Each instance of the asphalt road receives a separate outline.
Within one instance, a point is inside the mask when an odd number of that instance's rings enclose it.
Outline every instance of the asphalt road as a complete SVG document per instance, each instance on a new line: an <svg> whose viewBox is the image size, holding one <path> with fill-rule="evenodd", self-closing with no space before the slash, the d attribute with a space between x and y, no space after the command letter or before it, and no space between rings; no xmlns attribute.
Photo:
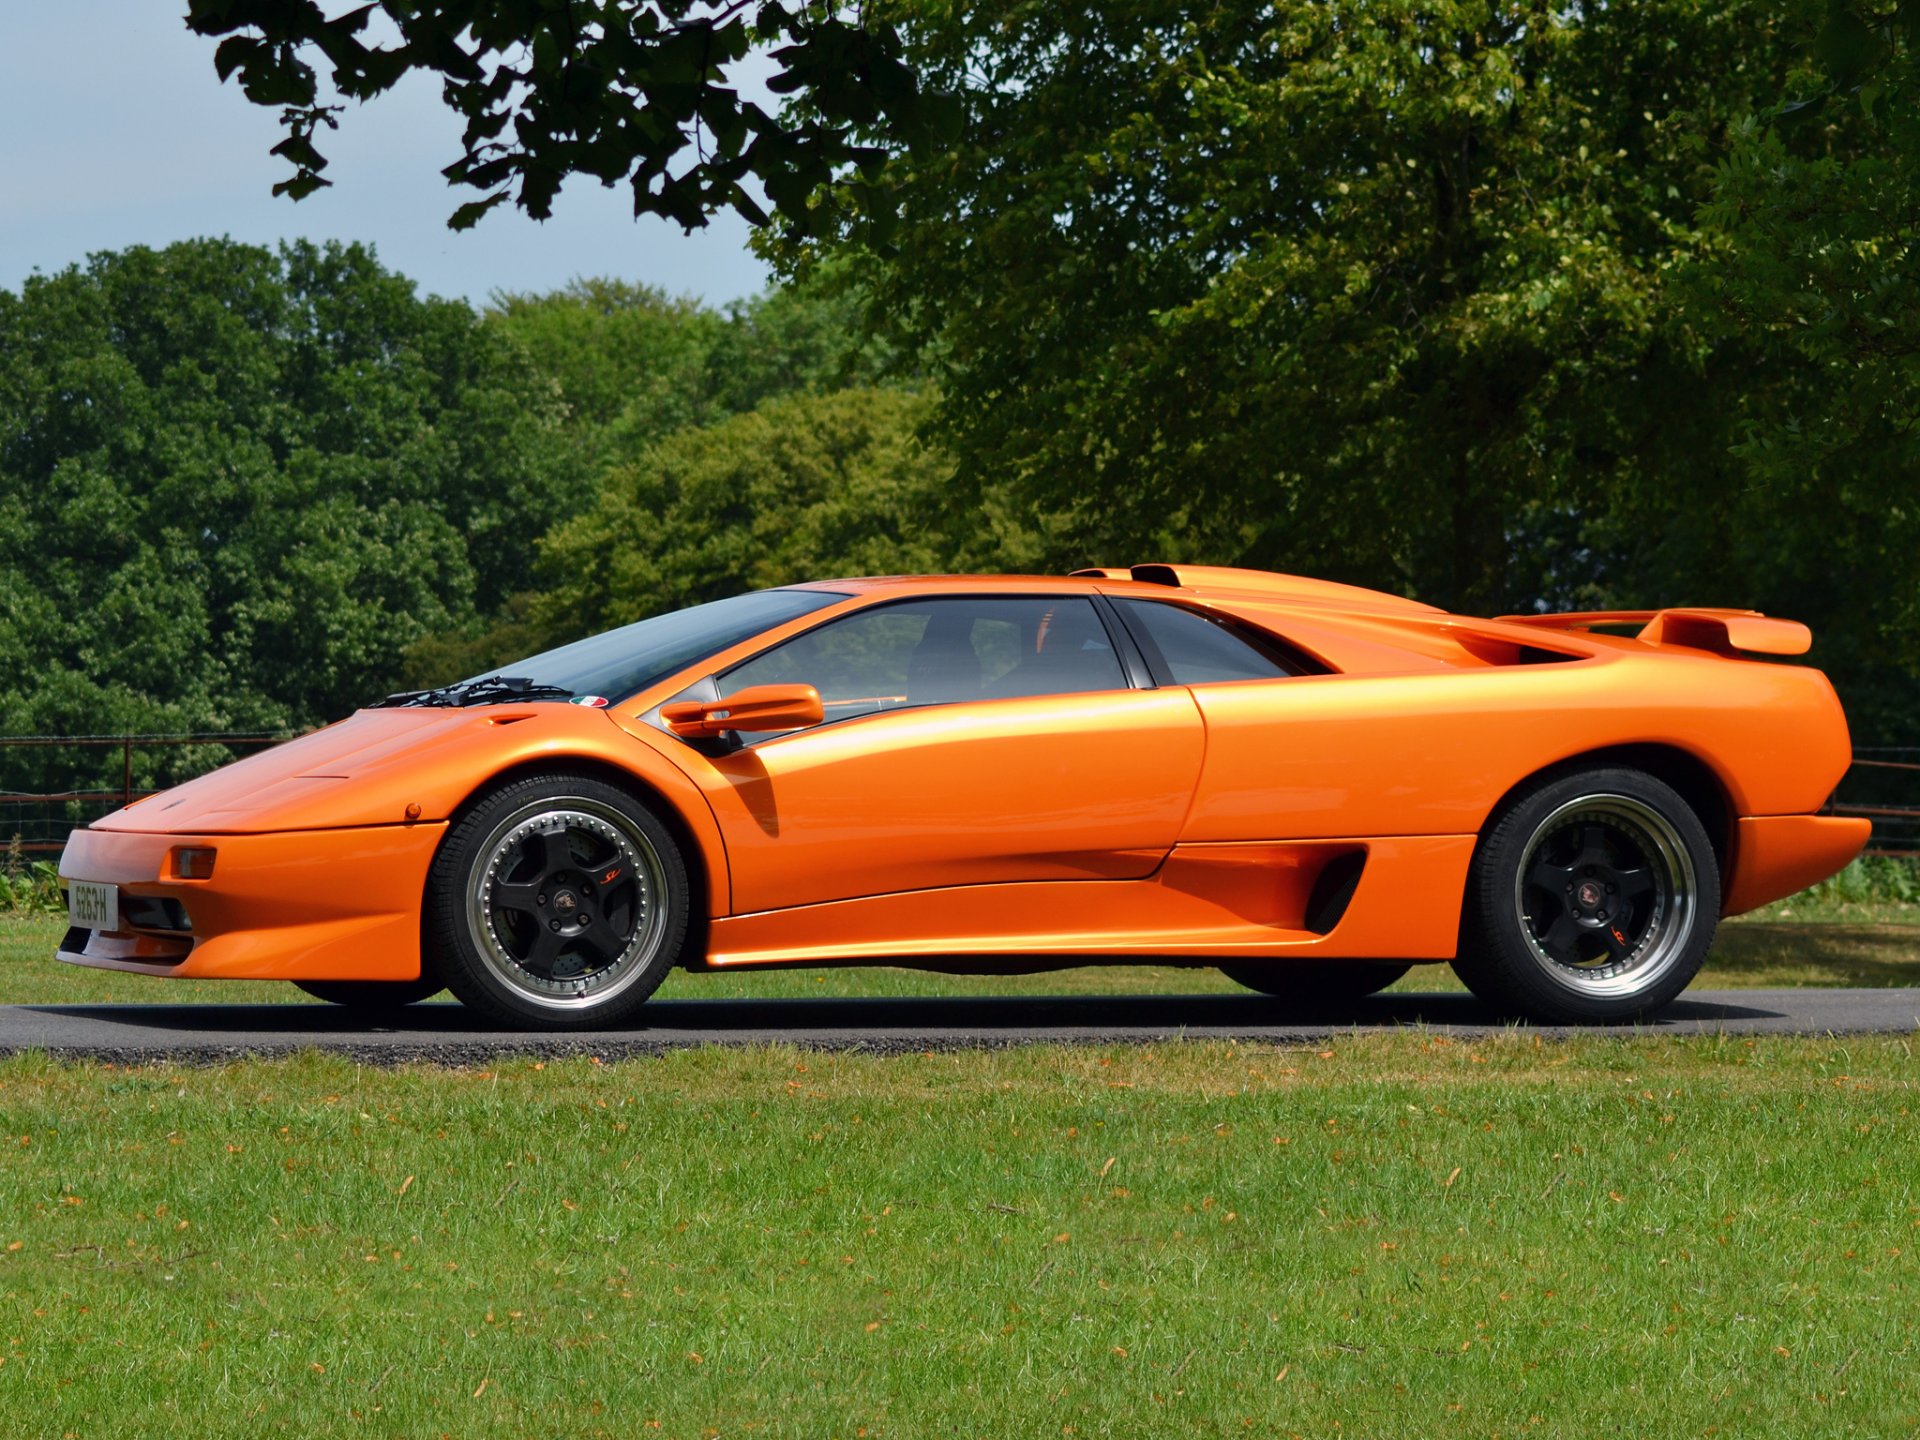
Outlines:
<svg viewBox="0 0 1920 1440"><path fill-rule="evenodd" d="M317 1048L374 1063L480 1063L508 1054L630 1056L695 1046L787 1044L811 1048L896 1053L1040 1043L1115 1044L1157 1042L1180 1037L1281 1043L1319 1041L1342 1034L1420 1025L1439 1033L1468 1037L1506 1028L1466 993L1385 995L1320 1011L1257 995L655 1001L644 1008L639 1023L621 1030L561 1035L519 1033L475 1026L471 1014L453 1002L430 1003L405 1011L405 1028L369 1025L340 1010L313 1005L73 1005L0 1007L0 1054L30 1050L124 1062L159 1060L199 1063ZM1651 1033L1740 1035L1908 1033L1920 1028L1920 988L1692 991L1640 1030ZM1580 1032L1564 1027L1540 1027L1552 1038Z"/></svg>

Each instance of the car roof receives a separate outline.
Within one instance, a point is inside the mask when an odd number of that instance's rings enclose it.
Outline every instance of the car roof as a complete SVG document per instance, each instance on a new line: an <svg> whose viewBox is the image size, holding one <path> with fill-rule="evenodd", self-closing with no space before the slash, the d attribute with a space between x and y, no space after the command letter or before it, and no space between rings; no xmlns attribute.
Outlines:
<svg viewBox="0 0 1920 1440"><path fill-rule="evenodd" d="M1020 575L934 574L853 577L797 583L783 588L862 594L878 592L918 593L964 591L997 592L1038 590L1061 593L1090 592L1103 586L1096 580L1078 577Z"/></svg>
<svg viewBox="0 0 1920 1440"><path fill-rule="evenodd" d="M853 594L1012 593L1102 593L1166 599L1172 593L1203 599L1216 597L1337 611L1439 615L1437 608L1389 593L1336 582L1279 573L1224 567L1153 564L1121 568L1086 569L1067 575L906 575L855 577L807 582L791 587Z"/></svg>

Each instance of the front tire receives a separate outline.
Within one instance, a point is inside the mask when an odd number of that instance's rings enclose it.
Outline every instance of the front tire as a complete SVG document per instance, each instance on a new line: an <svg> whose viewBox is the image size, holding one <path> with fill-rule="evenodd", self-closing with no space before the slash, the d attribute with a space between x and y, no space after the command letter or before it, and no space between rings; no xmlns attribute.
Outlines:
<svg viewBox="0 0 1920 1440"><path fill-rule="evenodd" d="M614 1026L634 1014L680 959L691 909L691 888L679 846L662 821L632 795L595 777L557 773L525 777L485 795L452 827L428 874L424 934L431 964L465 1005L496 1021L521 1028L576 1030Z"/></svg>
<svg viewBox="0 0 1920 1440"><path fill-rule="evenodd" d="M427 971L419 979L404 981L294 981L295 986L315 998L341 1006L356 1014L374 1017L394 1014L406 1007L429 998L445 988L444 982Z"/></svg>
<svg viewBox="0 0 1920 1440"><path fill-rule="evenodd" d="M1336 1003L1360 999L1384 989L1403 977L1412 967L1408 963L1389 961L1345 960L1337 961L1277 961L1254 965L1239 964L1220 967L1223 974L1242 986L1269 995L1317 1004Z"/></svg>
<svg viewBox="0 0 1920 1440"><path fill-rule="evenodd" d="M1606 767L1545 778L1518 793L1484 830L1471 863L1456 972L1473 993L1502 1014L1544 1023L1606 1023L1641 1019L1669 1003L1692 981L1712 944L1720 906L1720 869L1704 827L1686 801L1668 785L1640 771Z"/></svg>

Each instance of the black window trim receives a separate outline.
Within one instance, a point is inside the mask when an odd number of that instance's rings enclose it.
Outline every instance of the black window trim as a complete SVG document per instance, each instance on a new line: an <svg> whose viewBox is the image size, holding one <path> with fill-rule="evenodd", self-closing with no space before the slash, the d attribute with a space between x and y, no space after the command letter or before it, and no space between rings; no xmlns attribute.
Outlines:
<svg viewBox="0 0 1920 1440"><path fill-rule="evenodd" d="M1159 687L1128 626L1105 596L1092 592L1065 591L999 592L963 591L898 596L825 616L819 621L696 681L681 696L706 683L715 687L714 700L727 694L726 676L776 650L837 622L896 606L935 601L978 599L984 601L1027 600L1088 600L1108 635L1128 689L1148 691ZM965 703L988 703L983 701L937 701L828 719L803 730L772 732L750 738L742 734L742 749L879 715ZM1097 692L1051 692L1056 698ZM1005 699L1042 698L1046 696L1010 697Z"/></svg>
<svg viewBox="0 0 1920 1440"><path fill-rule="evenodd" d="M1231 615L1170 599L1128 596L1112 606L1140 651L1155 682L1162 687L1179 685L1162 652L1142 621L1129 612L1136 605L1158 605L1186 612L1219 626L1261 653L1282 669L1283 675L1266 678L1281 679L1328 672L1327 668L1287 641ZM1246 683L1263 677L1248 677L1242 680L1195 682L1206 684Z"/></svg>
<svg viewBox="0 0 1920 1440"><path fill-rule="evenodd" d="M1120 659L1131 688L1142 690L1155 689L1168 682L1162 680L1148 660L1131 625L1111 598L1099 592L1092 592L1091 597Z"/></svg>

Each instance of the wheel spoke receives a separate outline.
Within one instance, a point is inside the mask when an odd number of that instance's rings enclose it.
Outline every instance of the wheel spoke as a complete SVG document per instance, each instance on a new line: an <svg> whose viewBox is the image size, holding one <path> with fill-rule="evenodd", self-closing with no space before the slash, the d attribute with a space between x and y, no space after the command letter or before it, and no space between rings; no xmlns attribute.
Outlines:
<svg viewBox="0 0 1920 1440"><path fill-rule="evenodd" d="M1577 950L1582 930L1571 914L1563 908L1555 919L1540 938L1543 946L1558 959L1571 962L1578 959Z"/></svg>
<svg viewBox="0 0 1920 1440"><path fill-rule="evenodd" d="M602 924L596 924L580 932L579 940L601 965L612 964L625 950L626 940L613 932L611 928Z"/></svg>
<svg viewBox="0 0 1920 1440"><path fill-rule="evenodd" d="M569 866L571 859L571 849L565 829L548 832L535 832L527 836L523 843L523 854L533 865L540 879L546 879Z"/></svg>
<svg viewBox="0 0 1920 1440"><path fill-rule="evenodd" d="M1632 868L1616 871L1616 881L1621 899L1628 902L1636 901L1652 893L1656 886L1651 870L1644 868Z"/></svg>
<svg viewBox="0 0 1920 1440"><path fill-rule="evenodd" d="M1572 867L1554 863L1547 856L1543 847L1526 873L1526 882L1553 896L1557 903L1572 881L1574 872Z"/></svg>
<svg viewBox="0 0 1920 1440"><path fill-rule="evenodd" d="M631 878L631 870L622 858L615 856L607 861L584 871L587 889L599 903L602 909L606 908L608 897L622 887L623 883Z"/></svg>
<svg viewBox="0 0 1920 1440"><path fill-rule="evenodd" d="M491 892L491 903L498 908L529 914L538 914L537 900L541 890L538 882L495 882Z"/></svg>
<svg viewBox="0 0 1920 1440"><path fill-rule="evenodd" d="M537 930L526 954L519 961L522 967L538 975L547 976L551 974L554 963L559 956L564 943L559 935L544 926Z"/></svg>

